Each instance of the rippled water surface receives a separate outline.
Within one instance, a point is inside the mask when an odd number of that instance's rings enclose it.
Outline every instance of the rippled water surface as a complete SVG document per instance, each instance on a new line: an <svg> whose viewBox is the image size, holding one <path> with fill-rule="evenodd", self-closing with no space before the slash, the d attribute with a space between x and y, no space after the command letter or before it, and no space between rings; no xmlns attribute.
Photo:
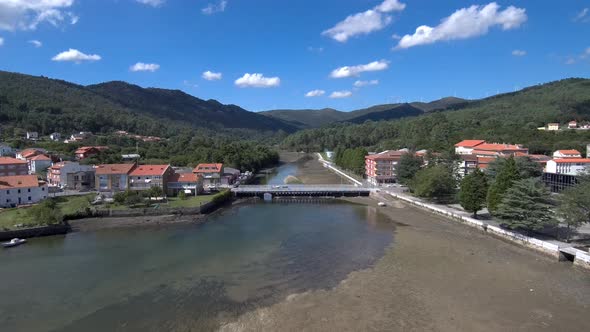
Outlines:
<svg viewBox="0 0 590 332"><path fill-rule="evenodd" d="M127 331L210 330L246 311L278 301L290 294L308 290L335 286L352 271L370 266L379 258L392 241L392 224L380 219L374 208L330 201L317 201L313 203L261 203L235 207L212 216L207 223L199 225L172 225L161 227L104 230L90 233L75 233L62 237L33 239L26 245L0 252L0 324L2 331Z"/></svg>

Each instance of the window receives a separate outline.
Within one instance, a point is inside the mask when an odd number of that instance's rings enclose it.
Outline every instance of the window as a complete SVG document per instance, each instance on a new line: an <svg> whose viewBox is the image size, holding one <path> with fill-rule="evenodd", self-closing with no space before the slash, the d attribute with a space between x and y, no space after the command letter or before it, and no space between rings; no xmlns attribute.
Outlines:
<svg viewBox="0 0 590 332"><path fill-rule="evenodd" d="M28 196L28 201L31 201L32 200L31 196Z"/></svg>
<svg viewBox="0 0 590 332"><path fill-rule="evenodd" d="M18 194L22 193L21 192L21 189L18 189Z"/></svg>
<svg viewBox="0 0 590 332"><path fill-rule="evenodd" d="M31 189L29 187L28 190L29 194L31 191Z"/></svg>
<svg viewBox="0 0 590 332"><path fill-rule="evenodd" d="M8 191L5 193L10 194L10 190L6 190Z"/></svg>
<svg viewBox="0 0 590 332"><path fill-rule="evenodd" d="M45 191L45 187L42 187L42 191Z"/></svg>

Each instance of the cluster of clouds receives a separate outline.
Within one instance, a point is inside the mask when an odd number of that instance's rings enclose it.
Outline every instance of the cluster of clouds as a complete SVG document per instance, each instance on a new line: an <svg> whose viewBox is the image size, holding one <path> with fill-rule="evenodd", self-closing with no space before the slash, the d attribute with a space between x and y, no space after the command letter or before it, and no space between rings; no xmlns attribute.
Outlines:
<svg viewBox="0 0 590 332"><path fill-rule="evenodd" d="M570 65L572 65L577 63L580 61L582 61L590 59L590 47L587 47L582 53L578 55L572 56L571 55L566 57L565 64Z"/></svg>
<svg viewBox="0 0 590 332"><path fill-rule="evenodd" d="M135 72L153 72L157 71L160 67L160 64L150 63L137 62L136 64L132 65L129 69L130 71Z"/></svg>
<svg viewBox="0 0 590 332"><path fill-rule="evenodd" d="M350 15L330 29L325 30L322 34L342 43L346 42L351 38L360 35L364 35L381 30L391 23L393 19L389 13L404 10L407 5L397 0L385 0L380 4L366 11Z"/></svg>
<svg viewBox="0 0 590 332"><path fill-rule="evenodd" d="M201 12L206 15L211 15L217 13L224 12L228 4L228 0L221 0L215 3L210 3L205 7L201 9Z"/></svg>
<svg viewBox="0 0 590 332"><path fill-rule="evenodd" d="M72 6L75 0L0 0L0 30L12 31L21 30L35 30L39 24L46 22L54 26L58 26L64 23L77 24L79 17L69 10Z"/></svg>

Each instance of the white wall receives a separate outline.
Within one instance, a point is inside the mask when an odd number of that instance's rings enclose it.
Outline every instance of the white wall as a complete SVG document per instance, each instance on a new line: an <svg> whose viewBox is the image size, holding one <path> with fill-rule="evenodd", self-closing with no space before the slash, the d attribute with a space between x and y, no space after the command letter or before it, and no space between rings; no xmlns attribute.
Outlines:
<svg viewBox="0 0 590 332"><path fill-rule="evenodd" d="M47 184L38 187L22 188L0 189L0 207L9 207L13 205L19 205L19 197L20 199L20 204L31 204L36 203L46 198L48 193ZM31 198L29 201L29 197Z"/></svg>
<svg viewBox="0 0 590 332"><path fill-rule="evenodd" d="M562 174L571 175L576 176L582 173L586 172L586 170L590 169L590 163L557 163L553 160L547 161L546 171L547 173Z"/></svg>

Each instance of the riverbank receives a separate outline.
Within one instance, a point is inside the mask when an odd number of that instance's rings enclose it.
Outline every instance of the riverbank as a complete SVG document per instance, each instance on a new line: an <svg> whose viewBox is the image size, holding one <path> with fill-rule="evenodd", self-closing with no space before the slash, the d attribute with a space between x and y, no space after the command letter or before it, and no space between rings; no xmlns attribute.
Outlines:
<svg viewBox="0 0 590 332"><path fill-rule="evenodd" d="M373 268L353 272L335 288L294 294L277 304L250 312L223 326L221 331L296 330L324 330L347 331L371 330L438 331L500 331L509 330L532 331L545 330L578 331L590 329L590 317L586 314L590 307L590 280L584 272L541 255L488 236L479 231L455 223L447 219L415 208L398 201L386 207L377 207L377 201L369 198L353 198L346 201L367 205L370 213L382 213L397 225L392 246Z"/></svg>

